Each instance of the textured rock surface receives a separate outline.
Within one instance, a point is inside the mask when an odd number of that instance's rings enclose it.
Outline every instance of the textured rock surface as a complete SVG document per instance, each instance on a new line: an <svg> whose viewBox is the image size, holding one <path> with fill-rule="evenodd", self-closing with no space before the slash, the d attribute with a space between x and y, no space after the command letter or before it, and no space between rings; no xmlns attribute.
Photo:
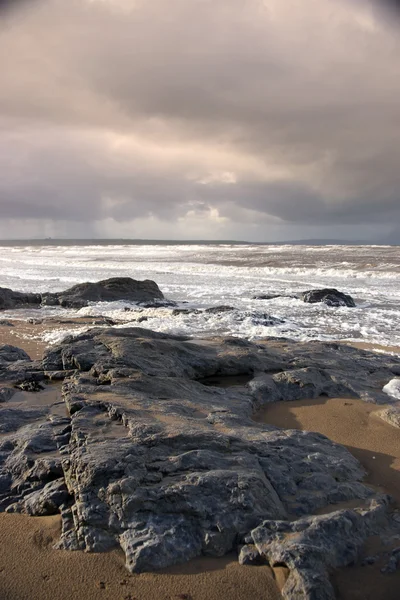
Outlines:
<svg viewBox="0 0 400 600"><path fill-rule="evenodd" d="M266 340L255 343L235 338L200 340L162 334L139 328L96 329L64 341L62 345L48 352L41 362L30 361L26 354L11 347L0 348L0 381L14 383L23 380L60 379L64 374L63 405L58 396L44 401L47 390L36 392L18 392L0 404L0 509L38 515L61 513L63 525L60 547L100 551L120 546L124 550L128 569L137 572L161 568L201 554L220 556L247 543L242 553L242 562L262 560L285 563L291 571L286 597L325 598L315 594L327 580L326 568L350 562L367 536L389 526L387 502L362 483L364 473L359 463L345 448L316 433L279 429L252 421L254 411L267 402L344 394L379 403L388 399L381 388L400 368L400 359L334 344ZM215 387L201 383L202 378L241 376L251 379L247 385L232 387ZM316 517L315 512L337 503L355 501L365 508ZM314 567L307 562L304 547L316 555ZM291 539L294 532L299 543L289 546L281 540Z"/></svg>
<svg viewBox="0 0 400 600"><path fill-rule="evenodd" d="M126 277L118 277L105 280L93 283L89 282L76 285L69 289L61 293L44 295L42 299L42 304L59 304L64 307L79 308L85 306L90 302L108 301L123 300L137 302L147 302L158 299L161 300L165 298L155 282L150 280L139 281Z"/></svg>
<svg viewBox="0 0 400 600"><path fill-rule="evenodd" d="M0 288L0 310L14 308L23 307L29 305L39 305L41 301L41 297L40 294L28 293L17 292L7 288Z"/></svg>
<svg viewBox="0 0 400 600"><path fill-rule="evenodd" d="M353 299L350 295L345 294L333 288L327 288L325 289L319 289L311 290L303 292L300 296L303 301L309 303L317 303L322 302L330 306L339 306L356 307L355 303Z"/></svg>
<svg viewBox="0 0 400 600"><path fill-rule="evenodd" d="M400 428L400 406L398 403L396 406L392 406L383 410L378 413L381 419L396 427Z"/></svg>
<svg viewBox="0 0 400 600"><path fill-rule="evenodd" d="M328 570L349 565L356 561L360 548L368 537L379 534L390 525L387 510L388 498L383 496L372 500L366 508L340 510L330 514L300 519L296 521L266 521L251 532L249 537L252 543L241 550L239 561L243 564L260 564L263 558L272 566L285 564L289 569L290 574L282 590L283 597L288 599L307 598L318 600L335 600L335 594L329 580Z"/></svg>
<svg viewBox="0 0 400 600"><path fill-rule="evenodd" d="M122 300L142 303L146 303L164 299L163 294L155 282L150 280L138 281L128 277L118 277L96 282L88 282L76 285L62 292L55 293L33 294L17 292L4 288L0 288L0 310L24 307L28 305L48 305L55 306L60 305L64 307L79 308L87 306L89 302L110 301Z"/></svg>

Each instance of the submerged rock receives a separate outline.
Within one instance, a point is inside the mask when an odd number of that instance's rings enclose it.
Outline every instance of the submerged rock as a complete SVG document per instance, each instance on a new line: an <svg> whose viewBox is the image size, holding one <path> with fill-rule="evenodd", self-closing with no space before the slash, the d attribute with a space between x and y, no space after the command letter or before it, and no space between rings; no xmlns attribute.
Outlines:
<svg viewBox="0 0 400 600"><path fill-rule="evenodd" d="M318 289L306 291L301 293L300 297L304 302L309 303L324 303L330 306L337 307L342 306L351 307L355 307L356 305L353 299L350 295L345 294L333 288L328 288L324 289Z"/></svg>
<svg viewBox="0 0 400 600"><path fill-rule="evenodd" d="M125 551L127 568L132 572L149 571L182 562L199 555L221 556L246 544L244 562L285 563L290 570L286 598L317 598L323 582L329 592L327 569L338 564L348 564L368 535L377 534L388 525L387 501L363 483L364 469L345 448L316 433L281 429L256 423L251 415L266 402L344 393L380 403L382 380L388 380L400 364L400 359L333 344L276 341L252 342L236 338L192 339L138 328L95 329L67 340L47 353L39 366L47 376L66 374L62 394L69 416L55 414L52 407L34 404L39 392L24 406L5 401L0 406L0 509L37 515L61 512L63 525L60 548L102 551L119 546ZM250 383L239 387L217 387L200 383L203 378L247 376ZM359 501L359 509L315 517L315 512L340 502ZM15 363L9 362L0 373L0 379L8 379ZM32 369L32 360L21 358L17 363L20 369Z"/></svg>

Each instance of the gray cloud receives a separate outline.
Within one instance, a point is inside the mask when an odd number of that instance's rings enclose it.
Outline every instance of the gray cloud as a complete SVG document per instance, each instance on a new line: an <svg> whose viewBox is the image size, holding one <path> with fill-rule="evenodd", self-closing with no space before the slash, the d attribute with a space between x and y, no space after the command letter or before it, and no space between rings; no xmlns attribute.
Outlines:
<svg viewBox="0 0 400 600"><path fill-rule="evenodd" d="M156 220L165 237L203 233L205 237L242 236L244 222L254 240L283 236L333 227L347 235L349 224L356 239L375 224L383 231L400 218L400 110L397 99L400 95L399 35L385 11L370 1L308 0L306 8L302 0L235 0L216 2L209 0L75 0L41 0L23 3L0 24L0 71L4 74L0 92L0 171L0 210L3 221L11 220L16 235L25 220L53 222L55 231L75 232L75 222L96 224L103 235L117 235L129 222L139 224L144 237L153 235Z"/></svg>

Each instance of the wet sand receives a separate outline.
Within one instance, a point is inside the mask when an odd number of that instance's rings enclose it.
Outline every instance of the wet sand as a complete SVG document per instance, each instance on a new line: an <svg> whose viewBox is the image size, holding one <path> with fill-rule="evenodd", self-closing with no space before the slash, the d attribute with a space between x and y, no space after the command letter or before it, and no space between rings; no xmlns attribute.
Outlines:
<svg viewBox="0 0 400 600"><path fill-rule="evenodd" d="M45 350L50 344L42 339L43 335L52 333L56 331L71 330L78 330L88 326L97 326L103 324L101 317L97 318L93 317L78 317L73 319L69 319L51 318L40 320L36 323L30 323L26 321L11 320L7 319L10 325L0 324L0 344L8 344L16 346L25 350L32 359L41 359Z"/></svg>
<svg viewBox="0 0 400 600"><path fill-rule="evenodd" d="M273 571L268 567L247 567L239 565L235 556L230 556L219 559L205 558L195 559L186 564L151 574L130 575L124 565L123 553L117 551L104 554L91 554L80 552L71 552L51 549L58 537L60 529L60 517L42 517L38 518L1 513L0 519L0 600L214 600L279 600L281 597L274 580Z"/></svg>
<svg viewBox="0 0 400 600"><path fill-rule="evenodd" d="M382 421L375 413L383 408L357 399L329 398L324 397L315 399L272 404L261 410L255 417L257 421L275 425L279 427L316 431L345 446L361 463L367 471L365 482L381 491L389 493L395 498L395 506L400 507L400 430ZM400 571L390 575L381 574L380 569L385 565L382 561L373 565L361 566L361 559L355 566L337 570L331 578L337 590L337 597L341 600L400 600ZM380 549L384 549L381 543L373 540L365 547L361 558L375 553ZM394 545L400 546L400 538ZM369 547L371 543L376 544L374 548Z"/></svg>

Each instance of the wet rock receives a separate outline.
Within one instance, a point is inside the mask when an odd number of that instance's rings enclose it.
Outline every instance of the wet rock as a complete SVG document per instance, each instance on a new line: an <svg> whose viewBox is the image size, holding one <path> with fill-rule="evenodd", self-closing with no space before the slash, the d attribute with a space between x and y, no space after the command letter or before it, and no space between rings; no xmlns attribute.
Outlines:
<svg viewBox="0 0 400 600"><path fill-rule="evenodd" d="M0 310L3 310L17 308L35 305L40 305L41 299L40 294L19 292L6 288L0 288Z"/></svg>
<svg viewBox="0 0 400 600"><path fill-rule="evenodd" d="M66 291L55 294L44 294L42 298L42 304L47 305L59 304L64 307L77 308L87 306L89 302L110 301L123 300L135 302L146 302L165 298L155 282L150 280L138 281L128 277L118 277L96 282L88 282L76 285Z"/></svg>
<svg viewBox="0 0 400 600"><path fill-rule="evenodd" d="M251 312L247 311L239 312L237 316L235 317L237 321L243 321L249 319L252 325L270 326L274 326L279 325L284 323L284 320L280 319L269 314L256 311Z"/></svg>
<svg viewBox="0 0 400 600"><path fill-rule="evenodd" d="M318 289L306 291L300 294L300 298L307 303L324 303L329 306L336 307L344 306L349 307L356 307L355 303L353 299L350 295L345 294L333 288L327 288L325 289Z"/></svg>
<svg viewBox="0 0 400 600"><path fill-rule="evenodd" d="M270 300L278 298L298 298L298 296L294 295L286 294L272 293L267 293L263 294L258 294L253 296L252 299L257 300Z"/></svg>
<svg viewBox="0 0 400 600"><path fill-rule="evenodd" d="M38 381L34 380L28 381L30 380L27 380L20 383L15 384L15 387L23 391L30 392L38 392L42 391L45 387Z"/></svg>
<svg viewBox="0 0 400 600"><path fill-rule="evenodd" d="M191 314L201 314L202 311L198 310L199 309L180 308L176 308L172 310L172 316L186 315Z"/></svg>
<svg viewBox="0 0 400 600"><path fill-rule="evenodd" d="M221 313L234 311L235 309L234 307L227 305L220 305L218 306L212 307L205 309L204 313L212 314L216 314Z"/></svg>
<svg viewBox="0 0 400 600"><path fill-rule="evenodd" d="M0 320L0 326L10 327L14 327L14 324L11 322L7 320Z"/></svg>

